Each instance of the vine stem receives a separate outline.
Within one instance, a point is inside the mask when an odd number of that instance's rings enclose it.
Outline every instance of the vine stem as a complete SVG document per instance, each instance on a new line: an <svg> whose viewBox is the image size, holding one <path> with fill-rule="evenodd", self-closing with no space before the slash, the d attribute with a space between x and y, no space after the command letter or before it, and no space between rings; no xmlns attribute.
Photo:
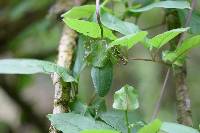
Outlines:
<svg viewBox="0 0 200 133"><path fill-rule="evenodd" d="M155 109L153 113L151 121L152 120L153 120L157 117L160 110L160 108L164 94L168 79L169 79L170 69L171 68L168 68L164 81L163 85L160 92L159 98L156 104Z"/></svg>
<svg viewBox="0 0 200 133"><path fill-rule="evenodd" d="M96 15L97 21L99 25L101 32L101 38L103 38L103 28L100 17L100 0L96 0Z"/></svg>
<svg viewBox="0 0 200 133"><path fill-rule="evenodd" d="M126 109L125 113L125 117L127 128L127 133L131 133L131 131L129 125L128 115L128 111Z"/></svg>
<svg viewBox="0 0 200 133"><path fill-rule="evenodd" d="M177 119L180 124L183 124L189 126L193 126L192 118L191 107L191 101L189 97L188 88L186 82L187 72L186 63L186 59L182 67L178 67L174 68L174 74L176 86L176 90L177 108ZM184 27L188 27L190 24L192 16L193 11L197 2L197 0L192 0L191 3L191 9L190 9L188 14L186 18ZM180 45L185 38L186 34L186 32L182 33L178 41L177 47Z"/></svg>
<svg viewBox="0 0 200 133"><path fill-rule="evenodd" d="M129 58L129 60L140 61L144 61L158 63L163 64L168 66L172 64L170 64L166 63L162 61L157 61L152 59L140 58Z"/></svg>

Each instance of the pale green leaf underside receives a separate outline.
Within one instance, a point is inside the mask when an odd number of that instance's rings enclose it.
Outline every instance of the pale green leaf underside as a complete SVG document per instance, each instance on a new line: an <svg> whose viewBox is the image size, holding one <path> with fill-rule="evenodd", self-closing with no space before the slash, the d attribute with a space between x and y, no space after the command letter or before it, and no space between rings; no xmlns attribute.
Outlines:
<svg viewBox="0 0 200 133"><path fill-rule="evenodd" d="M157 119L147 125L140 129L138 133L157 133L159 131L162 124L163 123L159 120ZM179 132L175 132L173 133L177 133Z"/></svg>
<svg viewBox="0 0 200 133"><path fill-rule="evenodd" d="M83 130L98 129L105 129L112 130L114 129L104 123L96 120L90 117L83 116L79 114L69 113L61 113L59 114L54 114L48 115L48 117L54 127L59 130L63 132L64 133L79 133Z"/></svg>
<svg viewBox="0 0 200 133"><path fill-rule="evenodd" d="M139 27L135 25L132 23L127 22L123 21L122 21L116 17L108 13L106 13L102 11L101 14L101 20L102 24L108 28L113 30L116 31L120 32L122 34L127 35L131 34L136 33L139 31Z"/></svg>
<svg viewBox="0 0 200 133"><path fill-rule="evenodd" d="M130 9L130 11L135 12L142 12L150 10L154 8L168 8L183 9L190 9L190 5L189 2L185 1L160 1L162 2L157 2L141 8L137 9Z"/></svg>
<svg viewBox="0 0 200 133"><path fill-rule="evenodd" d="M167 133L199 133L199 131L197 131L197 130L190 127L185 126L180 124L175 123L163 122L161 128L161 130L166 132Z"/></svg>
<svg viewBox="0 0 200 133"><path fill-rule="evenodd" d="M160 48L171 40L177 36L181 33L186 31L190 28L177 28L179 29L174 29L163 33L156 36L149 40L150 41L150 45L151 45L156 48Z"/></svg>
<svg viewBox="0 0 200 133"><path fill-rule="evenodd" d="M120 89L121 90L116 91L114 95L114 99L113 108L116 109L121 110L125 110L132 111L138 108L139 107L138 96L135 90L136 89L131 86L127 85L126 85L124 86Z"/></svg>
<svg viewBox="0 0 200 133"><path fill-rule="evenodd" d="M56 73L62 77L64 81L69 82L75 81L75 79L70 75L66 69L55 64L47 61L44 61L32 59L2 59L4 60L0 60L0 74L32 74L41 73L50 74L55 72Z"/></svg>
<svg viewBox="0 0 200 133"><path fill-rule="evenodd" d="M74 7L70 10L62 15L62 17L64 17L76 19L85 18L89 18L95 11L95 5L84 5L82 6Z"/></svg>
<svg viewBox="0 0 200 133"><path fill-rule="evenodd" d="M81 131L81 133L119 133L119 132L112 130L83 130L85 131Z"/></svg>
<svg viewBox="0 0 200 133"><path fill-rule="evenodd" d="M110 43L109 47L112 47L116 45L124 46L128 48L129 49L137 43L141 41L146 37L148 33L146 31L143 31L129 35L125 36L114 41Z"/></svg>
<svg viewBox="0 0 200 133"><path fill-rule="evenodd" d="M92 22L81 20L73 19L64 17L66 18L63 19L66 24L72 29L87 36L94 38L100 38L101 36L101 30L98 24L94 22ZM114 34L113 35L112 31L104 27L103 28L103 33L104 37L109 39L111 40L115 40L116 38Z"/></svg>

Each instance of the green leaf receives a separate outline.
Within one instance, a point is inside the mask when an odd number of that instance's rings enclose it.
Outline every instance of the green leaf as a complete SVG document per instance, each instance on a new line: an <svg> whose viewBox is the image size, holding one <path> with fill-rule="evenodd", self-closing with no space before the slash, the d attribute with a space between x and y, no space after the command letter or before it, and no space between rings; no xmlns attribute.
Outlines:
<svg viewBox="0 0 200 133"><path fill-rule="evenodd" d="M76 19L85 18L89 18L95 11L95 5L84 5L82 6L74 7L70 10L63 14L62 17L64 17Z"/></svg>
<svg viewBox="0 0 200 133"><path fill-rule="evenodd" d="M56 73L63 78L63 80L67 82L72 82L76 80L68 73L67 69L66 69L53 63L46 61L37 60L33 59L2 59L4 60L0 60L0 74L33 74L40 73L51 74L55 72Z"/></svg>
<svg viewBox="0 0 200 133"><path fill-rule="evenodd" d="M85 41L86 37L82 35L79 35L77 47L76 54L75 62L73 68L73 76L74 74L77 78L77 75L79 78L80 73L84 68L86 64L83 57L85 56L84 39Z"/></svg>
<svg viewBox="0 0 200 133"><path fill-rule="evenodd" d="M130 9L130 11L135 12L142 12L150 10L154 8L168 8L183 9L190 9L190 3L186 1L173 1L167 0L169 1L163 1L154 3L138 9Z"/></svg>
<svg viewBox="0 0 200 133"><path fill-rule="evenodd" d="M112 130L102 130L98 129L100 130L86 130L80 132L82 133L119 133L119 132Z"/></svg>
<svg viewBox="0 0 200 133"><path fill-rule="evenodd" d="M181 47L178 47L175 51L175 52L177 56L178 57L183 56L191 49L198 45L200 45L200 35L199 35L192 37L184 41L183 42L180 46Z"/></svg>
<svg viewBox="0 0 200 133"><path fill-rule="evenodd" d="M121 133L127 132L127 126L125 122L126 121L125 118L126 120L124 113L124 111L116 110L111 111L105 112L100 114L100 118L104 121L109 125L118 131L123 132ZM128 112L129 123L132 124L133 124L137 122L142 121L142 117L141 116L138 112L134 111L134 112L132 111L130 112ZM139 127L137 126L131 127L133 129L131 129L133 133L135 133L138 129Z"/></svg>
<svg viewBox="0 0 200 133"><path fill-rule="evenodd" d="M70 113L61 113L59 114L51 114L47 116L51 122L54 127L59 130L63 132L64 133L81 133L79 132L83 130L96 129L107 129L114 130L111 127L102 122L96 120L90 117L86 117L78 114Z"/></svg>
<svg viewBox="0 0 200 133"><path fill-rule="evenodd" d="M137 110L135 109L139 108L138 95L134 87L133 87L129 85L124 85L126 86L123 86L120 90L116 91L114 95L114 99L113 108L115 109L122 110L126 111L126 110L130 111Z"/></svg>
<svg viewBox="0 0 200 133"><path fill-rule="evenodd" d="M101 36L101 30L98 24L94 22L92 22L81 20L73 19L65 17L64 19L63 19L66 24L72 29L87 36L94 38L100 38ZM114 34L113 35L112 31L104 27L103 28L103 33L104 37L109 39L111 40L115 40L116 38Z"/></svg>
<svg viewBox="0 0 200 133"><path fill-rule="evenodd" d="M97 67L92 67L91 74L92 80L97 93L98 93L99 96L104 97L109 91L112 83L113 75L113 67L112 63L108 62L105 66L101 68Z"/></svg>
<svg viewBox="0 0 200 133"><path fill-rule="evenodd" d="M186 31L190 28L177 28L179 29L174 29L163 33L156 36L149 40L150 42L149 41L150 45L151 45L156 48L160 48L168 42L177 36L181 33Z"/></svg>
<svg viewBox="0 0 200 133"><path fill-rule="evenodd" d="M144 39L147 35L148 33L146 31L143 31L129 35L125 36L114 41L110 43L109 47L112 47L116 45L124 46L128 48L129 49L137 43L143 40L144 40Z"/></svg>
<svg viewBox="0 0 200 133"><path fill-rule="evenodd" d="M199 131L193 128L189 127L179 124L175 123L163 122L161 128L161 130L166 132L167 133L199 133Z"/></svg>
<svg viewBox="0 0 200 133"><path fill-rule="evenodd" d="M157 119L155 120L149 124L140 129L138 133L158 133L158 131L159 131L162 124L163 123L159 120ZM179 132L175 132L173 133L177 133Z"/></svg>
<svg viewBox="0 0 200 133"><path fill-rule="evenodd" d="M102 11L101 14L101 20L102 24L108 28L113 30L116 31L120 32L122 34L127 35L131 34L136 33L139 31L140 31L138 26L135 25L135 24L123 21L122 21L116 17L110 14L105 12L106 11Z"/></svg>

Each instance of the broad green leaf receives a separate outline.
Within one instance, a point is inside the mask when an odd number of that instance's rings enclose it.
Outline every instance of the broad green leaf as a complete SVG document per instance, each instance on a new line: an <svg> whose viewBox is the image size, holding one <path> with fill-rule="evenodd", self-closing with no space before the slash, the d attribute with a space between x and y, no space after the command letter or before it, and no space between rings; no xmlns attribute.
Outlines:
<svg viewBox="0 0 200 133"><path fill-rule="evenodd" d="M160 48L171 40L177 36L181 33L186 31L190 28L177 28L179 29L174 29L163 33L156 36L149 40L150 42L149 41L150 45L151 45L156 48Z"/></svg>
<svg viewBox="0 0 200 133"><path fill-rule="evenodd" d="M102 24L108 28L113 30L116 31L120 32L122 34L127 35L131 34L136 33L139 31L139 27L132 23L127 22L123 21L122 21L116 17L108 13L102 11L101 14L101 20Z"/></svg>
<svg viewBox="0 0 200 133"><path fill-rule="evenodd" d="M51 74L55 72L56 73L62 77L64 81L68 82L72 82L76 80L69 74L69 73L66 69L53 63L46 61L37 60L33 59L2 59L4 60L0 60L0 74L33 74L40 73Z"/></svg>
<svg viewBox="0 0 200 133"><path fill-rule="evenodd" d="M86 37L82 35L79 35L77 47L76 54L75 62L73 68L73 75L77 77L78 75L79 77L80 73L84 68L86 64L84 60L85 52L84 43L84 39L86 39Z"/></svg>
<svg viewBox="0 0 200 133"><path fill-rule="evenodd" d="M95 11L95 5L84 5L82 6L74 7L70 10L63 14L62 17L64 17L76 19L85 18L89 18Z"/></svg>
<svg viewBox="0 0 200 133"><path fill-rule="evenodd" d="M190 3L186 1L171 1L170 0L166 1L156 2L154 3L138 9L130 9L130 11L135 12L142 12L150 10L154 8L168 8L183 9L190 9Z"/></svg>
<svg viewBox="0 0 200 133"><path fill-rule="evenodd" d="M133 87L129 85L124 85L126 86L123 86L120 90L116 91L114 95L114 99L113 108L116 109L121 110L125 110L126 112L126 110L130 111L137 110L135 109L139 108L138 95L134 87Z"/></svg>
<svg viewBox="0 0 200 133"><path fill-rule="evenodd" d="M64 19L63 19L66 24L72 29L87 36L94 38L100 38L101 36L101 30L98 24L94 22L84 21L86 20L81 20L73 19L65 17ZM104 27L103 28L103 33L104 37L109 39L111 40L115 40L116 38L114 34L113 35L112 31Z"/></svg>
<svg viewBox="0 0 200 133"><path fill-rule="evenodd" d="M109 125L114 128L114 129L123 133L127 132L127 126L125 120L126 119L124 113L124 111L114 110L112 111L105 112L100 114L100 118L104 121ZM128 114L129 124L133 124L137 122L142 121L142 117L141 116L138 112L134 111L134 112L132 111L130 112L128 112ZM132 133L134 133L141 127L135 126L130 128L133 128L131 129Z"/></svg>
<svg viewBox="0 0 200 133"><path fill-rule="evenodd" d="M80 132L82 133L119 133L119 132L112 130L104 130L98 129L100 130L86 130Z"/></svg>
<svg viewBox="0 0 200 133"><path fill-rule="evenodd" d="M144 40L144 39L147 35L148 33L146 31L143 31L129 35L125 36L114 41L110 43L109 47L112 47L116 45L124 46L128 48L129 49L137 43L143 40Z"/></svg>
<svg viewBox="0 0 200 133"><path fill-rule="evenodd" d="M199 24L200 26L200 20L199 22L200 18L200 14L194 11L193 12L191 18L191 20L189 26L190 27L191 27L189 31L190 33L195 34L200 34L200 29ZM179 10L178 12L180 20L181 20L182 25L183 27L185 23L185 19L186 17L188 12L184 10Z"/></svg>
<svg viewBox="0 0 200 133"><path fill-rule="evenodd" d="M113 128L112 128L106 124L102 122L96 120L90 117L86 117L79 114L69 113L62 113L58 114L51 114L47 116L51 122L54 127L59 130L63 132L64 133L79 133L83 130L98 129L108 129L113 130Z"/></svg>
<svg viewBox="0 0 200 133"><path fill-rule="evenodd" d="M159 131L162 124L163 123L159 120L157 119L147 125L140 129L138 133L158 133L158 131ZM177 133L179 132L175 132L173 133Z"/></svg>
<svg viewBox="0 0 200 133"><path fill-rule="evenodd" d="M175 52L178 58L179 57L184 56L188 51L198 45L200 45L200 35L199 35L192 37L184 41L183 42L180 46L181 47L178 47L175 51Z"/></svg>
<svg viewBox="0 0 200 133"><path fill-rule="evenodd" d="M165 132L168 133L199 133L199 131L193 128L189 127L179 124L175 123L163 122L161 128L160 129Z"/></svg>
<svg viewBox="0 0 200 133"><path fill-rule="evenodd" d="M105 66L101 68L97 67L92 67L91 74L92 80L97 93L98 93L99 96L104 97L109 91L112 83L113 75L113 67L112 63L108 62Z"/></svg>

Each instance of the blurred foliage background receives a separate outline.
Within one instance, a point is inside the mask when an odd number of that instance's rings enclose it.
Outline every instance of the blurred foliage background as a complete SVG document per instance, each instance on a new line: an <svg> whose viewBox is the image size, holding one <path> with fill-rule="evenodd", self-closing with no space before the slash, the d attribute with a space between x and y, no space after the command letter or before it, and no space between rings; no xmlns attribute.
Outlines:
<svg viewBox="0 0 200 133"><path fill-rule="evenodd" d="M62 30L63 23L59 17L56 19L49 15L49 11L55 2L52 0L0 0L0 58L33 58L54 61L55 63L57 55L57 48ZM54 89L50 77L42 75L27 76L23 75L0 75L0 133L46 133L49 125L45 115L52 112ZM140 111L146 121L149 121L153 112L164 78L166 71L165 66L158 64L148 62L132 61L125 65L118 64L115 68L112 89L107 97L107 104L110 108L113 100L113 93L123 85L128 84L135 86L138 90L140 95ZM197 127L200 122L200 99L199 101L200 85L200 48L196 48L189 53L187 65L188 73L187 81L189 88L189 92L192 104L192 113L195 126ZM149 31L151 36L161 33L167 29L166 25L162 23L165 18L165 9L154 9L144 13L136 19L133 14L130 14L131 17L127 20L138 24L141 29L145 29ZM159 115L159 119L167 121L176 121L175 94L175 87L171 73L170 78ZM90 68L86 68L82 73L79 88L79 96L83 102L88 102L94 89L90 75ZM191 32L194 34L200 34L200 2L199 0L194 13L193 13L191 26L192 26ZM148 58L149 56L148 52L140 45L138 45L129 51L129 57L143 57ZM115 2L113 9L117 17L122 17L124 6L121 2ZM141 5L142 6L153 2L157 0L132 0L132 1ZM178 14L183 22L187 11L182 11Z"/></svg>

